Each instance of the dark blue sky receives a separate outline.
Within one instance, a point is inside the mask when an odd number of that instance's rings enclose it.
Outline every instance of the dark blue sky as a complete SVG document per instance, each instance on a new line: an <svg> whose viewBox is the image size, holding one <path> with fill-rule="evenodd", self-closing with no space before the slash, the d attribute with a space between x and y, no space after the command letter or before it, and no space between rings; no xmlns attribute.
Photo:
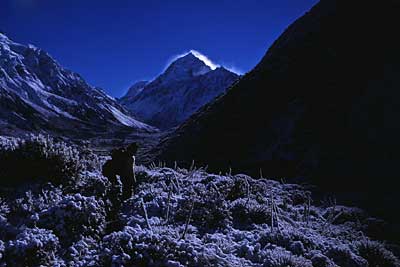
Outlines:
<svg viewBox="0 0 400 267"><path fill-rule="evenodd" d="M142 1L122 0L0 0L0 28L13 40L22 43L31 43L47 51L62 65L82 75L90 84L101 87L114 96L121 96L134 81L153 78L160 73L173 56L194 49L206 55L214 62L246 73L257 64L272 43L288 25L314 5L318 0L203 0L199 1L185 0L148 0Z"/></svg>

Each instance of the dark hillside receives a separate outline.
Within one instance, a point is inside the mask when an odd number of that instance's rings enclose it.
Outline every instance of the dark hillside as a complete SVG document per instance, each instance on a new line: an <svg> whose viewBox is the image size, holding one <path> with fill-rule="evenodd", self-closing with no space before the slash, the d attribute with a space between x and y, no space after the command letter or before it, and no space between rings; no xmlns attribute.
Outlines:
<svg viewBox="0 0 400 267"><path fill-rule="evenodd" d="M375 196L372 201L374 206L379 207L378 211L386 213L381 207L394 208L394 202L385 200L398 181L400 121L399 89L400 83L400 42L396 35L400 5L398 1L359 1L323 0L287 29L268 51L262 61L224 96L201 110L161 143L158 159L190 164L193 158L198 164L208 165L213 170L232 167L234 171L246 171L250 173L258 173L261 167L269 177L284 177L288 178L301 176L312 177L313 181L331 190L355 192L360 191Z"/></svg>

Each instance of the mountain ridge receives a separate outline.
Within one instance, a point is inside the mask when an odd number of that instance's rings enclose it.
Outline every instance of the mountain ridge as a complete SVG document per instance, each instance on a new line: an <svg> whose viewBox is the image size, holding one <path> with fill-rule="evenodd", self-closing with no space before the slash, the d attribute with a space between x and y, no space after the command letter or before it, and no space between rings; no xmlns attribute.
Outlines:
<svg viewBox="0 0 400 267"><path fill-rule="evenodd" d="M119 99L121 100L125 98L126 99L133 98L140 93L141 93L144 88L149 82L150 81L137 81L139 82L135 82L128 90L124 96Z"/></svg>
<svg viewBox="0 0 400 267"><path fill-rule="evenodd" d="M10 101L14 103L12 111L1 108L0 112L2 124L9 126L9 130L19 132L29 131L33 128L51 131L55 130L60 133L74 132L78 135L80 130L85 133L108 132L117 129L131 129L137 131L152 132L154 128L136 120L130 113L118 104L115 99L106 94L102 89L93 87L86 83L80 75L64 68L46 52L32 45L23 45L10 40L5 34L0 34L0 90L3 101ZM29 108L35 119L24 125L24 121L27 121L26 112ZM17 119L15 122L10 116L12 112ZM36 122L41 127L35 127ZM6 129L3 134L8 134Z"/></svg>

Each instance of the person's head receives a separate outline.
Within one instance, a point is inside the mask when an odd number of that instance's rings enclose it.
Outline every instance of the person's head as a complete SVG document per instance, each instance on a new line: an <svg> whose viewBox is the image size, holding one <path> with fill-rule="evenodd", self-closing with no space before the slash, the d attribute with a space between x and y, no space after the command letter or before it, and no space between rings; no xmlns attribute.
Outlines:
<svg viewBox="0 0 400 267"><path fill-rule="evenodd" d="M120 158L123 153L123 149L119 148L115 149L114 148L111 152L111 157L114 159L116 159Z"/></svg>
<svg viewBox="0 0 400 267"><path fill-rule="evenodd" d="M135 153L136 155L137 149L138 151L138 146L136 142L135 142L131 144L126 148L126 149L129 154L133 156Z"/></svg>

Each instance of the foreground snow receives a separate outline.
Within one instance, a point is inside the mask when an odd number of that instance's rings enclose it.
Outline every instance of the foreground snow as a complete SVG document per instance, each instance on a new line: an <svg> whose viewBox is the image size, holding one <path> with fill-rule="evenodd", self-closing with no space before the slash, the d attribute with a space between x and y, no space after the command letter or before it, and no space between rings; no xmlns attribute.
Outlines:
<svg viewBox="0 0 400 267"><path fill-rule="evenodd" d="M190 170L152 166L148 168L141 166L137 167L136 176L140 183L135 195L125 201L115 217L110 216L115 210L116 203L112 201L121 188L111 186L110 182L100 174L101 159L84 148L74 148L62 143L55 143L51 138L38 136L26 143L19 140L0 138L0 159L3 163L24 159L21 165L29 166L30 162L65 162L63 170L52 169L43 171L35 170L36 176L48 176L48 181L30 178L24 184L21 179L33 173L3 165L0 174L1 189L0 210L0 266L168 266L172 267L195 266L246 266L250 267L273 266L400 266L399 261L384 243L368 238L382 225L380 220L369 218L361 209L339 206L333 201L313 202L310 192L300 185L286 184L262 178L256 179L243 175L215 175L194 167ZM4 174L11 177L13 172L18 176L19 185L15 187L6 186Z"/></svg>

